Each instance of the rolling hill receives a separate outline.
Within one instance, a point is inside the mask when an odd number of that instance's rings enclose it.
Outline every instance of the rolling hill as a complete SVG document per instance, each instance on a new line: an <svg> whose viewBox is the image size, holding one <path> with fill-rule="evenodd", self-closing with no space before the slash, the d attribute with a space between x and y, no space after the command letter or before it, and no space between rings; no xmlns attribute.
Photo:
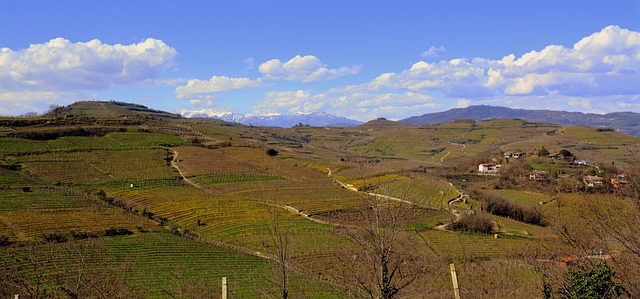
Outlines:
<svg viewBox="0 0 640 299"><path fill-rule="evenodd" d="M640 136L640 114L631 112L619 112L604 114L543 110L514 109L503 107L480 105L463 108L455 108L444 112L432 113L407 118L400 121L411 124L419 125L445 123L461 119L469 119L477 121L482 120L500 118L517 118L531 122L551 123L566 126L587 126L607 128L613 128L623 133L633 136Z"/></svg>
<svg viewBox="0 0 640 299"><path fill-rule="evenodd" d="M82 102L62 108L56 115L38 118L0 118L0 297L38 297L33 290L42 290L61 298L68 290L79 297L140 298L219 298L221 277L229 278L230 298L261 298L281 291L283 270L289 277L290 298L347 298L346 293L361 290L355 279L367 278L383 259L367 260L373 239L393 235L391 262L403 261L401 272L416 281L398 292L398 298L445 298L451 295L450 262L456 263L465 298L540 298L540 279L567 272L555 265L553 257L586 254L582 248L568 246L557 233L561 227L576 231L581 236L591 232L585 218L594 208L609 207L616 214L605 218L616 231L636 237L640 224L623 226L626 219L638 219L625 187L619 189L608 183L613 179L632 183L640 154L640 139L617 132L582 126L567 127L508 118L473 121L461 120L431 125L416 125L379 118L354 127L295 126L290 128L240 125L209 118L184 118L135 104L112 102ZM543 223L532 224L505 211L490 214L482 198L494 198L517 213L537 216ZM491 233L472 229L454 230L454 224L477 213L485 216ZM614 264L626 288L638 295L636 271ZM536 154L543 147L551 153L569 150L573 158L586 159L590 165L575 165L571 160ZM489 175L478 173L478 163L503 163L505 172ZM586 175L602 175L602 187L586 188L581 182ZM549 173L546 181L530 180L533 170ZM504 158L507 152L523 152L521 158ZM628 254L622 246L609 252ZM393 234L369 235L390 229ZM472 194L463 203L463 194Z"/></svg>

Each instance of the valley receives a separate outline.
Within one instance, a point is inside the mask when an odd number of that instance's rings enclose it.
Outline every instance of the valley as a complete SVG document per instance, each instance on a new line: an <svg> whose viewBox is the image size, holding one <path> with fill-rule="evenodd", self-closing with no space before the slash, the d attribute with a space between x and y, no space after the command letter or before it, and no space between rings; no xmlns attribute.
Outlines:
<svg viewBox="0 0 640 299"><path fill-rule="evenodd" d="M449 264L455 264L462 298L542 298L544 286L561 287L565 273L577 265L590 266L606 260L629 295L639 295L640 179L640 139L614 131L582 126L564 126L513 119L465 120L419 126L380 118L354 127L316 127L301 125L287 128L240 125L210 118L186 118L138 105L119 102L78 102L52 115L30 118L0 118L0 296L99 298L219 298L222 278L227 276L230 298L308 298L342 298L378 296L382 285L397 292L397 298L453 298Z"/></svg>

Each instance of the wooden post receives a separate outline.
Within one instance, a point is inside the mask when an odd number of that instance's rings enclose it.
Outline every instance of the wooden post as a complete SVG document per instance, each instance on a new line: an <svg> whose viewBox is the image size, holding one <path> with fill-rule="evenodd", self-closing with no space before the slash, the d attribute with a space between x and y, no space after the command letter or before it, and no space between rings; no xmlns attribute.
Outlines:
<svg viewBox="0 0 640 299"><path fill-rule="evenodd" d="M222 299L227 299L227 277L222 277Z"/></svg>
<svg viewBox="0 0 640 299"><path fill-rule="evenodd" d="M454 263L451 263L450 265L450 269L451 273L453 286L455 299L460 299L460 294L459 289L457 276Z"/></svg>

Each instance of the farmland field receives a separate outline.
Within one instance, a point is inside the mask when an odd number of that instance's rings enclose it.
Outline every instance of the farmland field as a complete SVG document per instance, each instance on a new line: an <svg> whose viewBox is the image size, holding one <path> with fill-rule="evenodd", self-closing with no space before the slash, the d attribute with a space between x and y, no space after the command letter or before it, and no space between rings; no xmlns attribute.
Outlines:
<svg viewBox="0 0 640 299"><path fill-rule="evenodd" d="M231 298L263 298L278 288L266 278L273 279L280 262L290 271L291 298L345 298L346 288L357 286L353 277L342 277L356 268L365 275L373 265L360 265L378 244L389 244L394 260L405 253L412 257L401 266L422 266L414 281L398 298L451 297L449 263L458 263L463 294L470 298L536 298L541 292L542 269L556 269L553 258L566 255L585 256L583 248L567 246L562 232L597 233L585 212L627 215L623 218L609 217L607 221L621 233L634 232L634 226L623 223L635 219L629 200L632 189L610 187L610 178L634 178L633 167L640 145L637 138L591 128L536 124L514 119L496 119L476 122L468 120L419 127L378 118L357 127L337 128L296 127L284 128L245 126L207 119L186 119L144 107L119 103L91 102L72 109L69 117L12 122L0 129L0 248L2 272L34 284L35 276L25 268L28 258L54 256L55 278L68 279L82 251L98 248L86 270L133 292L131 297L219 297L221 276L229 277ZM536 155L542 146L555 153L564 148L589 161L590 167ZM491 215L473 195L475 189L504 198L499 216ZM541 211L542 226L516 221L520 205ZM478 163L503 163L503 170L492 176L477 175ZM583 174L603 175L604 187L589 189L581 184ZM547 185L527 179L534 168L553 173ZM612 255L629 253L618 241L598 246ZM1 297L26 290L0 281ZM509 151L523 151L523 158L507 161L503 154ZM59 291L64 281L46 285L48 291ZM555 180L561 174L567 181Z"/></svg>

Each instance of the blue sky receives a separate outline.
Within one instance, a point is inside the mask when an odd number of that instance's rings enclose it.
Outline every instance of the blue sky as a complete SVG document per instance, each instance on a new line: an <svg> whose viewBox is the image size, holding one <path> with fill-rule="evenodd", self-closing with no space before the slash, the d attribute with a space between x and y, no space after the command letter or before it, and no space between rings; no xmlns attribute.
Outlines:
<svg viewBox="0 0 640 299"><path fill-rule="evenodd" d="M635 1L388 1L0 1L0 115L16 115L33 111L42 112L51 104L65 105L78 100L114 100L134 102L174 112L204 111L210 113L288 113L321 111L365 121L377 117L396 119L476 104L603 113L615 111L640 111L640 1Z"/></svg>

